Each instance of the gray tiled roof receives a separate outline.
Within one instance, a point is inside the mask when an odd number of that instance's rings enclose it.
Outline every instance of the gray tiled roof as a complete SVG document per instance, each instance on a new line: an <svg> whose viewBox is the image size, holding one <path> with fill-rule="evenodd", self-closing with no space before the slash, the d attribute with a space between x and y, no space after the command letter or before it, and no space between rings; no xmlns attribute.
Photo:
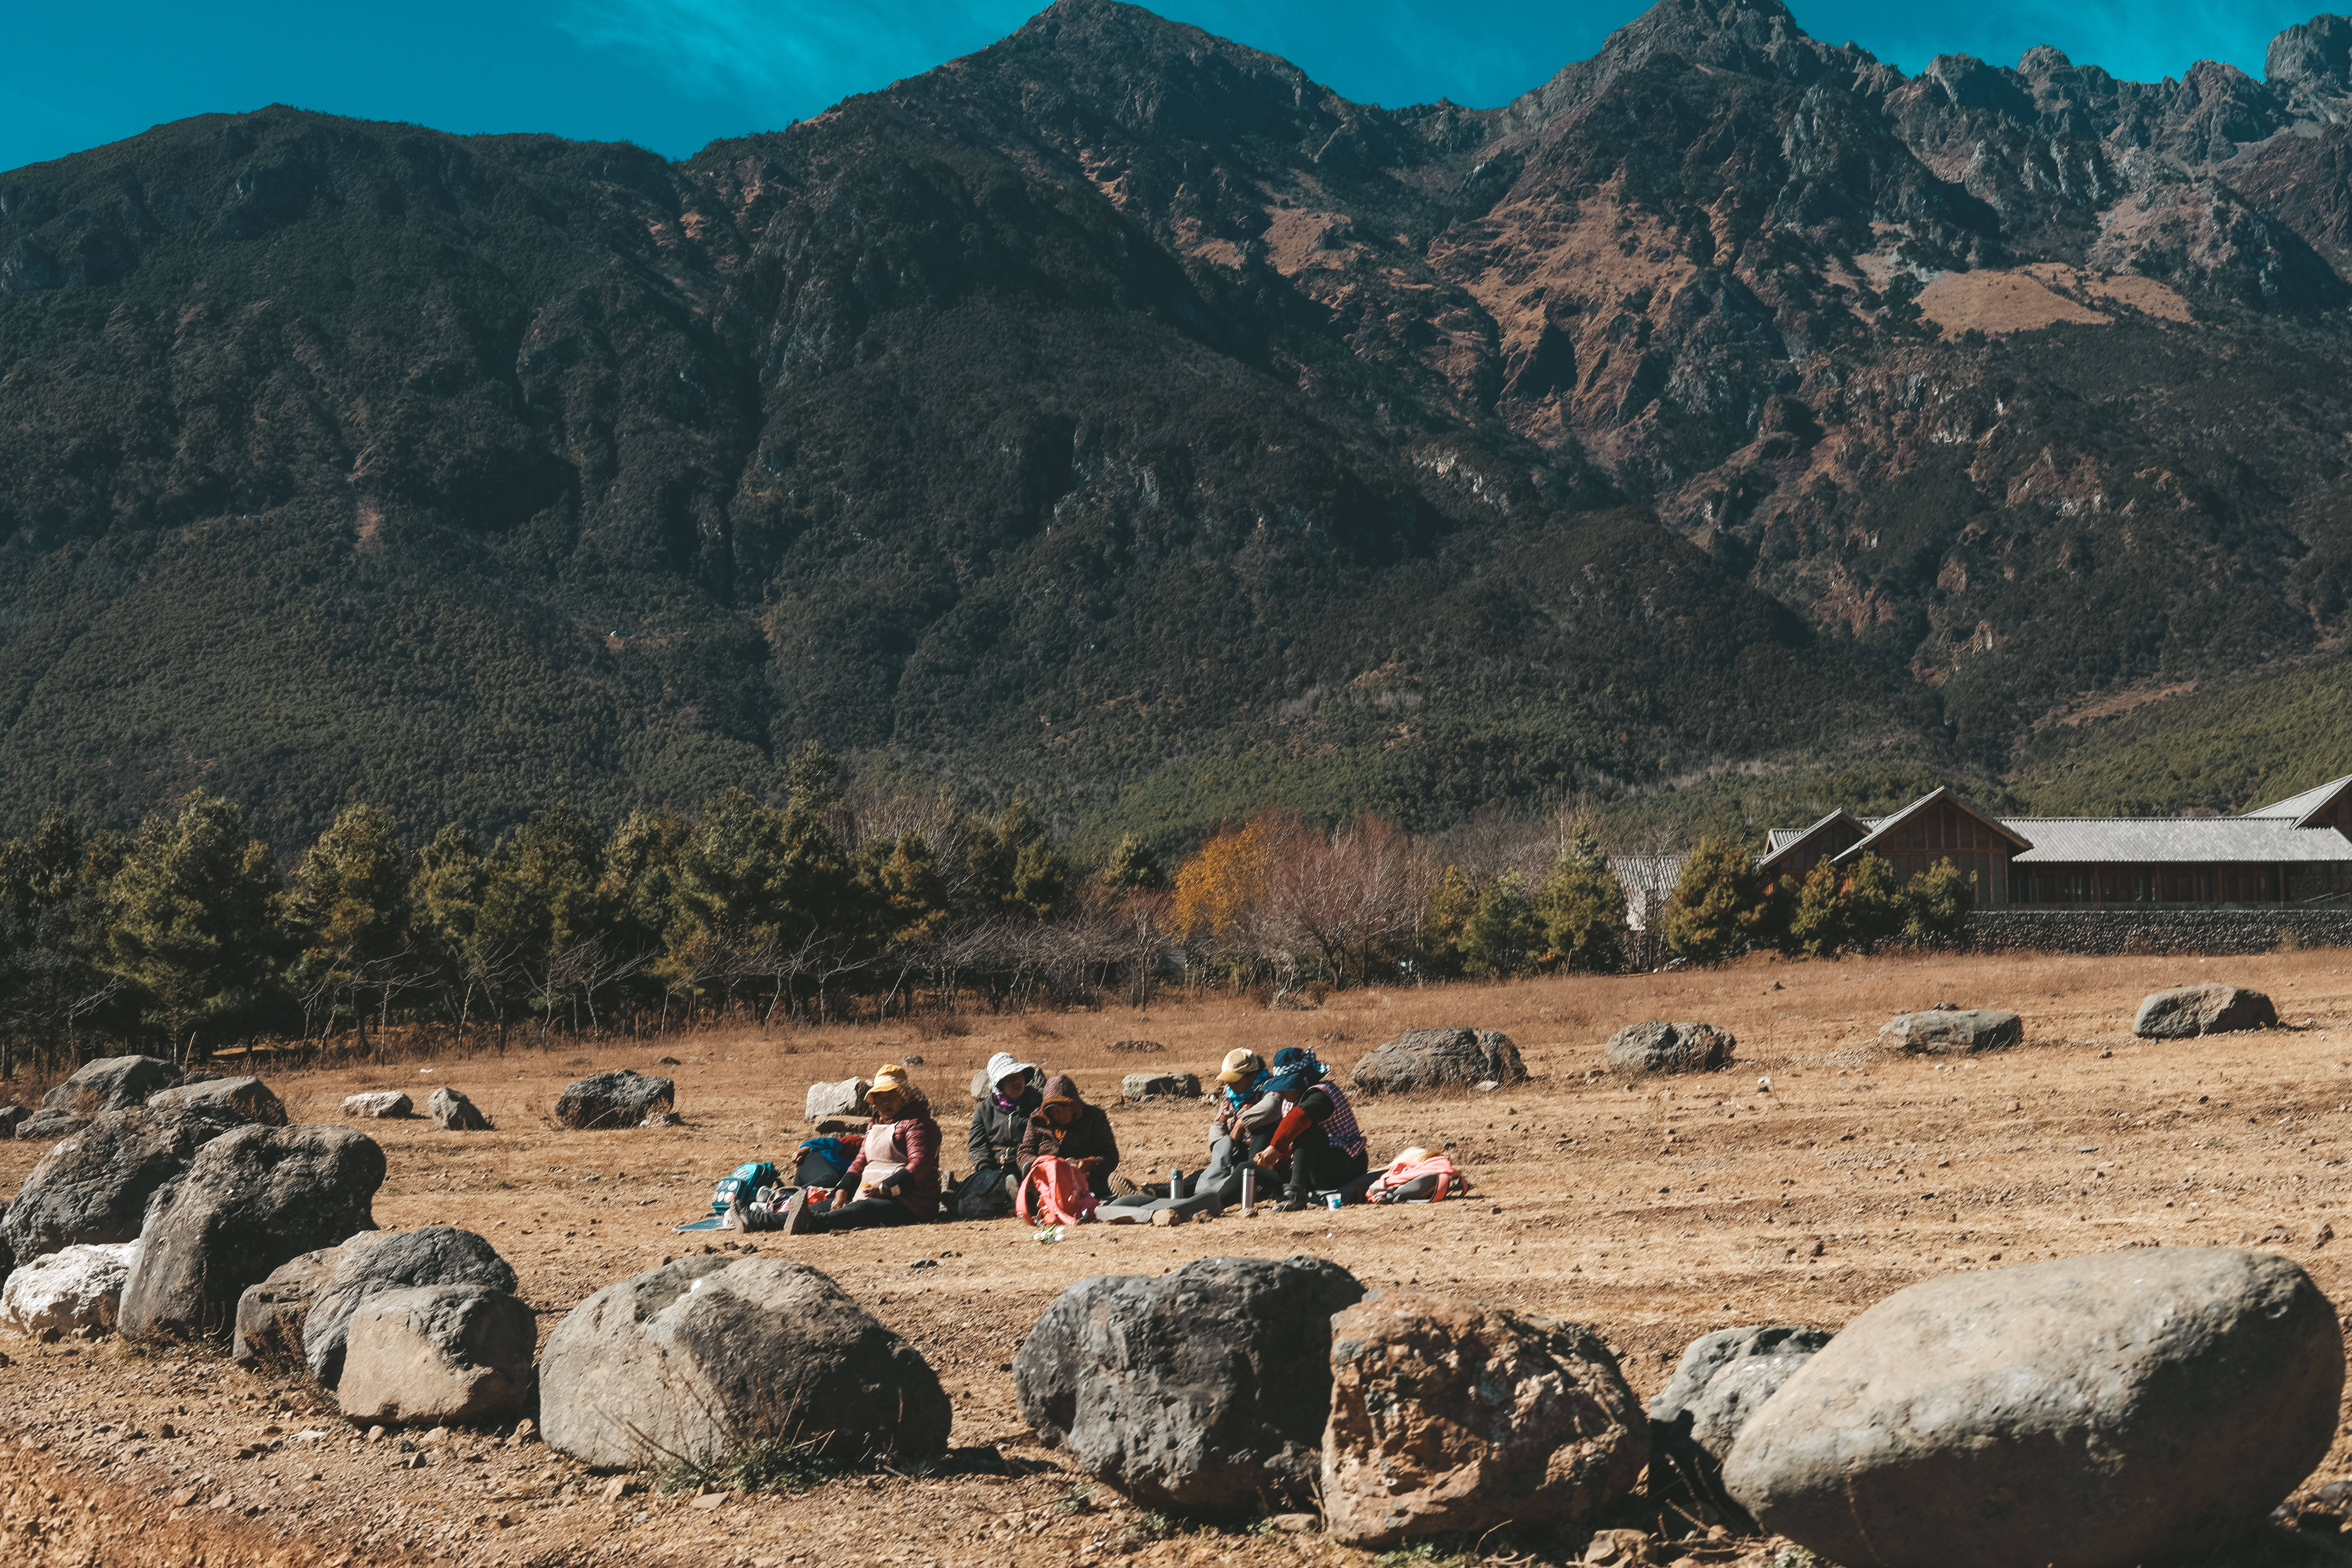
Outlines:
<svg viewBox="0 0 2352 1568"><path fill-rule="evenodd" d="M2003 818L2003 826L2032 842L2033 848L2012 856L2014 863L2118 863L2311 862L2352 861L2352 843L2334 828L2296 829L2291 817L2266 816L2231 818Z"/></svg>
<svg viewBox="0 0 2352 1568"><path fill-rule="evenodd" d="M2288 798L2242 814L2248 819L2284 819L2299 820L2327 804L2330 799L2352 782L2352 774L2329 782Z"/></svg>

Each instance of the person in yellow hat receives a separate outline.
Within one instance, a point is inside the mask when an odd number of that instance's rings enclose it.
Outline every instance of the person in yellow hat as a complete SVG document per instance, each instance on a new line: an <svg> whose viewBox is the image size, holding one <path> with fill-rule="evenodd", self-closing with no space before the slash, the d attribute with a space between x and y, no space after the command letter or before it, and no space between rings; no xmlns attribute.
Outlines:
<svg viewBox="0 0 2352 1568"><path fill-rule="evenodd" d="M933 1219L939 1207L940 1130L921 1090L914 1086L905 1066L891 1063L877 1071L865 1098L873 1116L859 1152L844 1173L843 1185L820 1197L818 1189L803 1188L787 1204L782 1229L789 1235L913 1223Z"/></svg>

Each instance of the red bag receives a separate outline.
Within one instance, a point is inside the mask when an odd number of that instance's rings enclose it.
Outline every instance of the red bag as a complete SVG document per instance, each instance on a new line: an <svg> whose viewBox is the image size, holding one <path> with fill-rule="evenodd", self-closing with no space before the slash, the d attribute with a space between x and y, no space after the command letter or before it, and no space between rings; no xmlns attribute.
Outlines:
<svg viewBox="0 0 2352 1568"><path fill-rule="evenodd" d="M1437 1177L1430 1201L1442 1201L1448 1197L1466 1195L1470 1190L1469 1178L1458 1171L1451 1158L1443 1154L1429 1155L1420 1150L1401 1157L1371 1184L1366 1194L1370 1203L1393 1202L1396 1194L1408 1184L1423 1177ZM1423 1156L1417 1160L1411 1157L1415 1154Z"/></svg>
<svg viewBox="0 0 2352 1568"><path fill-rule="evenodd" d="M1043 1155L1034 1161L1021 1185L1015 1209L1020 1218L1034 1225L1075 1225L1094 1221L1098 1203L1083 1171L1076 1163L1054 1155Z"/></svg>

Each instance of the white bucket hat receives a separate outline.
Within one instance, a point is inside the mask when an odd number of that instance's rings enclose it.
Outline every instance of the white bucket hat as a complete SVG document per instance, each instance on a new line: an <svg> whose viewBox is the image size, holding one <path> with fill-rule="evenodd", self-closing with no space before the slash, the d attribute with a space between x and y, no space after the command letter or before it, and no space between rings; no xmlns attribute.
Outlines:
<svg viewBox="0 0 2352 1568"><path fill-rule="evenodd" d="M1036 1069L1033 1064L1018 1061L1008 1052L998 1052L989 1059L986 1068L987 1079L992 1089L998 1088L1004 1079L1016 1073L1026 1072L1034 1075Z"/></svg>

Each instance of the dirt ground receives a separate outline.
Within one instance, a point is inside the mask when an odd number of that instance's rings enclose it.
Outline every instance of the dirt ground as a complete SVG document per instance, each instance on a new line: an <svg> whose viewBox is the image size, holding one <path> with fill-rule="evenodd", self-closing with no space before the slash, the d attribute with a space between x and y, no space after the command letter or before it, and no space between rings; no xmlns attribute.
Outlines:
<svg viewBox="0 0 2352 1568"><path fill-rule="evenodd" d="M1696 1335L1746 1322L1840 1324L1922 1277L2158 1244L2243 1246L2284 1251L2340 1299L2352 1236L2333 1239L2352 1194L2352 954L2325 950L2245 959L1933 958L1741 963L1720 972L1337 994L1319 1011L1267 1013L1229 1000L869 1028L701 1035L270 1077L296 1120L327 1120L356 1090L460 1086L498 1122L494 1133L442 1134L425 1121L367 1124L390 1158L375 1215L387 1229L448 1222L485 1234L513 1264L546 1331L590 1291L691 1249L750 1246L813 1262L929 1356L955 1402L954 1453L939 1475L853 1475L793 1496L606 1494L614 1482L500 1431L365 1440L302 1380L247 1374L216 1352L0 1341L0 1438L16 1470L0 1476L0 1561L142 1563L164 1538L204 1543L168 1561L685 1564L1370 1563L1314 1535L1170 1526L1066 1468L1018 1419L1008 1365L1039 1312L1070 1281L1097 1272L1161 1273L1200 1255L1328 1256L1369 1285L1433 1284L1599 1327L1645 1398ZM1447 1146L1478 1185L1473 1202L1220 1220L1171 1229L1091 1226L1044 1247L1015 1221L810 1237L679 1236L671 1227L706 1213L709 1184L743 1159L790 1155L807 1085L916 1056L961 1167L970 1074L1005 1047L1109 1100L1123 1072L1169 1067L1208 1075L1225 1049L1307 1045L1342 1065L1408 1026L1499 1026L1523 1049L1534 1081L1509 1089L1360 1102L1376 1162L1413 1142ZM2217 979L2268 991L2290 1029L2179 1043L2137 1042L2128 1023L2145 992ZM1717 1075L1630 1082L1601 1070L1608 1033L1643 1017L1712 1020L1737 1032L1738 1063ZM627 1067L674 1078L683 1127L586 1133L554 1128L547 1113L563 1084L592 1070ZM1971 1060L1906 1058L1881 1047L1875 1031L1893 1014L1941 1002L2013 1008L2027 1020L2023 1047ZM1166 1103L1114 1110L1126 1171L1141 1179L1200 1163L1208 1108ZM1759 1542L1667 1544L1660 1561L1765 1562ZM45 1147L0 1142L0 1192L14 1191ZM133 1521L141 1541L90 1554L98 1520ZM2352 1443L2343 1436L2310 1486L2352 1475ZM1107 1048L1139 1037L1166 1047L1139 1057Z"/></svg>

